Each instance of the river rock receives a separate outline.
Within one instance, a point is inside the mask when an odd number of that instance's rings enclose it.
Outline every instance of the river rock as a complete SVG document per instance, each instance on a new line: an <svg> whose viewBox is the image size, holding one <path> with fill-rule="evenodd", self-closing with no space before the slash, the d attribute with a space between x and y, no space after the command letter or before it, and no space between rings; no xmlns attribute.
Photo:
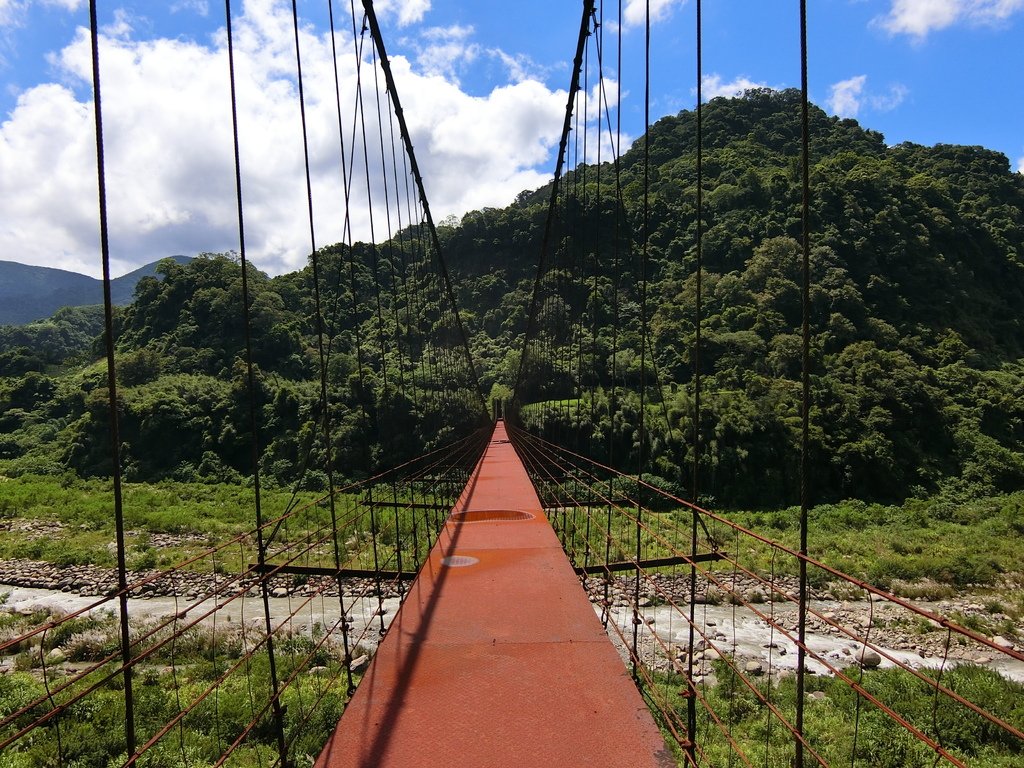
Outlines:
<svg viewBox="0 0 1024 768"><path fill-rule="evenodd" d="M859 656L859 661L863 668L871 669L879 667L882 660L880 655L876 652L866 647Z"/></svg>
<svg viewBox="0 0 1024 768"><path fill-rule="evenodd" d="M744 666L744 670L748 675L755 676L759 676L763 674L764 670L762 663L756 660L752 660L747 662Z"/></svg>
<svg viewBox="0 0 1024 768"><path fill-rule="evenodd" d="M992 638L993 644L1002 649L1011 650L1015 648L1014 642L1002 636L997 635Z"/></svg>

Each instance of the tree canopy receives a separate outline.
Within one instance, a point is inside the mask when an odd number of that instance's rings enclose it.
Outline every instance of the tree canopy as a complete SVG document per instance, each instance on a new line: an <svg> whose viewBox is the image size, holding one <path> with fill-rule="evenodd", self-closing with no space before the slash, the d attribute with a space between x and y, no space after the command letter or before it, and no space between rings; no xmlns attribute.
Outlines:
<svg viewBox="0 0 1024 768"><path fill-rule="evenodd" d="M812 464L815 497L896 500L937 490L960 495L1010 490L1024 484L1024 210L1024 176L1012 172L1005 156L980 147L886 145L882 135L811 108ZM701 488L729 504L779 505L793 501L799 441L800 311L800 93L760 89L735 99L715 98L704 110L702 347ZM157 276L139 280L133 303L116 316L127 467L139 479L173 476L235 478L249 473L240 265L229 253L160 264ZM630 266L637 259L643 172L642 138L614 165L578 167L566 177L567 195L553 233L559 255L542 277L550 348L576 344L587 364L554 355L526 366L533 401L574 402L544 427L551 435L633 470L639 469L640 299ZM435 290L418 300L430 257L416 250L407 231L382 244L332 245L320 252L336 467L343 477L425 450L472 421L471 406L426 397L443 389L443 358L457 354L458 332ZM696 115L688 110L660 120L650 130L648 281L649 360L645 472L680 490L689 487L692 456L697 210ZM110 471L104 452L103 377L94 364L97 312L65 309L46 322L0 329L0 454L8 471ZM551 188L523 192L508 208L477 210L439 230L484 392L507 393L517 377ZM307 475L323 448L317 436L319 369L310 269L271 278L251 268L248 274L262 464L269 477L288 482Z"/></svg>

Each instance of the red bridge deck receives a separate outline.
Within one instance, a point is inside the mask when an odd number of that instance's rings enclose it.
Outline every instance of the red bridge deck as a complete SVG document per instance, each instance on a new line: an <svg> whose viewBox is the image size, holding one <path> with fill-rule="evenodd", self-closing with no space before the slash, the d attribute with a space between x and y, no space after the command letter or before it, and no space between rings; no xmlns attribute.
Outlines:
<svg viewBox="0 0 1024 768"><path fill-rule="evenodd" d="M319 768L398 766L575 766L658 766L675 765L652 718L601 625L542 510L534 489L500 421L483 457L381 645L338 726L315 765Z"/></svg>

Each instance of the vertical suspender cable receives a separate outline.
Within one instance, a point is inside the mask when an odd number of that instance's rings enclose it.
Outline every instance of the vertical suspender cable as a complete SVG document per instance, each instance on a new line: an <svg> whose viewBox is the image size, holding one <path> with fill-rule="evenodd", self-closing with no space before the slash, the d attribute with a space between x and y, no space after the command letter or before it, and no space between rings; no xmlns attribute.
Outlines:
<svg viewBox="0 0 1024 768"><path fill-rule="evenodd" d="M372 36L378 52L388 91L391 95L395 113L408 157L411 170L417 185L425 219L434 249L446 296L451 307L462 347L465 354L470 384L474 389L482 415L485 419L490 411L480 385L479 379L466 332L458 308L458 304L443 255L435 224L428 203L422 178L414 152L411 137L397 91L378 21L373 8L372 0L363 0L363 5Z"/></svg>
<svg viewBox="0 0 1024 768"><path fill-rule="evenodd" d="M702 0L696 0L696 167L696 272L695 329L693 355L694 379L694 395L692 437L692 502L698 504L699 485L701 402L701 354L703 223L703 97ZM687 722L688 734L687 757L690 765L696 765L695 745L696 741L697 715L696 689L693 684L695 637L695 614L697 573L696 562L691 560L689 584L689 624L687 670L687 683L689 687L687 703ZM691 556L696 559L698 542L698 513L694 508L691 512Z"/></svg>
<svg viewBox="0 0 1024 768"><path fill-rule="evenodd" d="M537 333L537 317L539 306L541 283L545 271L551 233L558 196L558 191L564 165L576 94L579 89L579 83L586 42L589 35L590 23L595 5L593 0L584 0L584 5L565 114L549 201L540 255L527 320L527 326L514 389L514 399L520 403L529 347L532 339Z"/></svg>
<svg viewBox="0 0 1024 768"><path fill-rule="evenodd" d="M333 554L338 590L348 683L350 694L353 686L349 661L350 651L348 645L344 592L340 576L341 562L338 534L332 442L333 436L330 414L330 401L328 385L327 350L320 288L321 280L315 233L313 197L310 168L308 134L305 105L297 6L293 0L293 23L301 122L302 128L308 218L311 250L310 255L313 283L314 309L320 379L320 404L322 415L322 431L324 443L325 471L328 481L328 500L332 529ZM345 215L348 222L348 181L344 156L344 141L339 119L339 132L341 144L343 183L345 190L346 211ZM333 3L329 6L331 27L332 51L334 44ZM336 94L340 92L335 68ZM340 112L340 96L338 100Z"/></svg>
<svg viewBox="0 0 1024 768"><path fill-rule="evenodd" d="M113 330L113 312L109 258L109 243L104 144L96 0L90 0L90 28L97 162L99 217L104 306L104 339L106 356L115 524L116 536L119 604L120 639L124 687L126 753L132 757L136 749L130 639L128 622L127 583L118 408Z"/></svg>
<svg viewBox="0 0 1024 768"><path fill-rule="evenodd" d="M647 307L647 265L650 234L650 207L649 203L650 171L650 53L651 43L650 0L645 1L645 81L644 114L645 127L644 140L643 208L642 241L640 265L640 370L639 415L637 473L638 479L642 479L645 459L646 427L646 397ZM636 529L633 633L632 637L633 675L636 680L638 673L639 594L641 574L640 563L642 559L641 539L643 506L643 484L637 483Z"/></svg>
<svg viewBox="0 0 1024 768"><path fill-rule="evenodd" d="M381 294L379 280L379 259L376 241L375 220L373 206L369 154L366 125L365 103L360 82L359 94L360 112L360 120L367 201L367 207L370 231L370 238L369 247L371 255L371 267L373 274L373 282L375 293L375 300L380 368L384 392L388 392L388 381L386 357L384 347L384 330ZM376 67L374 63L375 92L379 90L376 85ZM379 432L379 415L375 420ZM363 34L367 30L364 25Z"/></svg>
<svg viewBox="0 0 1024 768"><path fill-rule="evenodd" d="M333 551L337 583L345 668L346 672L348 695L352 695L355 687L351 662L351 651L348 633L347 611L341 574L341 558L337 519L337 513L333 482L333 474L330 450L331 444L330 434L325 421L325 439L328 449L328 477L330 492L330 508L333 536ZM350 233L350 177L346 160L346 151L342 121L340 80L337 63L336 37L333 0L329 0L328 4L332 52L332 58L342 171L346 226L345 233ZM326 401L326 380L321 381L321 395ZM342 266L339 262L339 285ZM324 407L325 416L328 410Z"/></svg>
<svg viewBox="0 0 1024 768"><path fill-rule="evenodd" d="M621 152L622 32L623 1L618 0L616 32L616 123L613 153L615 160L615 216L613 234L612 302L613 306L612 338L610 375L610 387L608 401L608 419L609 423L607 457L609 464L613 466L615 459L615 436L614 417L617 410L617 360L620 316L619 305L619 286L621 235L621 225L623 214L623 203L620 160ZM612 531L612 508L609 500L606 512L606 537L605 560L606 568L610 562L610 550ZM606 569L603 600L603 615L605 627L610 609L610 594L611 572ZM614 498L612 482L609 478L608 499Z"/></svg>
<svg viewBox="0 0 1024 768"><path fill-rule="evenodd" d="M275 722L278 751L282 767L287 765L287 748L285 740L283 712L280 703L269 599L269 587L266 576L266 542L264 537L259 466L259 449L256 407L256 392L252 345L247 256L246 252L237 107L237 98L231 9L230 0L225 0L225 9L228 52L236 194L241 270L247 383L251 440L251 456L254 485L254 505L257 530L257 556L261 574L261 594L264 610L264 624L267 640L268 663L271 675L273 701L272 705Z"/></svg>
<svg viewBox="0 0 1024 768"><path fill-rule="evenodd" d="M616 105L616 125L614 146L615 168L615 202L616 214L614 223L613 240L612 300L613 308L611 365L610 377L611 383L608 408L609 420L608 460L610 464L614 465L615 454L614 419L617 408L617 396L618 352L620 313L620 266L622 227L624 212L624 203L622 191L620 159L621 155L622 71L622 29L623 1L619 0L618 7L616 66L617 70Z"/></svg>
<svg viewBox="0 0 1024 768"><path fill-rule="evenodd" d="M807 0L800 0L801 114L802 222L802 328L801 395L802 406L800 476L800 540L798 628L798 657L796 677L796 702L795 725L797 736L795 744L795 764L799 767L803 765L804 701L806 652L805 647L807 612L807 553L809 494L810 374L810 303L809 210L810 205L808 53L807 46Z"/></svg>

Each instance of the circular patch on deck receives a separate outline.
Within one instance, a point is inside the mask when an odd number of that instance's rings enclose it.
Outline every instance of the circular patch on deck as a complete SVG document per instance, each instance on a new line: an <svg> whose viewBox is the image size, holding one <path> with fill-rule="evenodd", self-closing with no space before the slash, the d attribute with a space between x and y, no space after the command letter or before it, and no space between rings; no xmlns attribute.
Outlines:
<svg viewBox="0 0 1024 768"><path fill-rule="evenodd" d="M460 523L487 522L509 522L530 520L534 518L534 514L519 510L471 510L451 514L451 520Z"/></svg>
<svg viewBox="0 0 1024 768"><path fill-rule="evenodd" d="M479 561L476 557L455 555L441 558L441 564L448 567L465 567L477 564Z"/></svg>

